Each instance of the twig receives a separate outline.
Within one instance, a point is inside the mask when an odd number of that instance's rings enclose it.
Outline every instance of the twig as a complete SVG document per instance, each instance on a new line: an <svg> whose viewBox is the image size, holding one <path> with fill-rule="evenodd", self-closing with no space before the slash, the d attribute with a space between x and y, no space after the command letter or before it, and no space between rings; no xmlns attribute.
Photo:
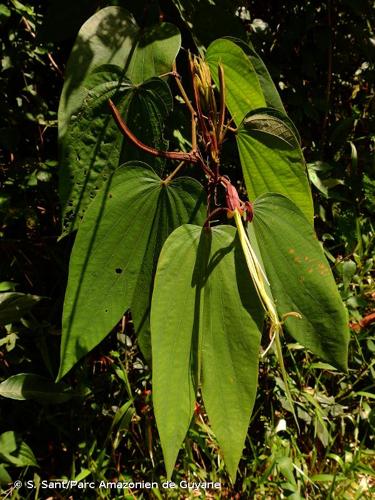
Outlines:
<svg viewBox="0 0 375 500"><path fill-rule="evenodd" d="M131 131L123 120L121 116L119 111L111 99L109 99L108 103L112 113L114 119L116 123L123 135L127 137L130 141L140 149L144 151L152 156L166 158L172 160L187 161L191 163L200 163L201 159L197 151L193 151L189 153L183 152L178 152L162 151L155 148L149 146L140 141Z"/></svg>
<svg viewBox="0 0 375 500"><path fill-rule="evenodd" d="M181 161L173 172L166 177L163 182L165 184L169 182L170 180L174 178L174 177L182 167L185 163L185 161Z"/></svg>
<svg viewBox="0 0 375 500"><path fill-rule="evenodd" d="M180 92L182 97L190 112L193 116L196 116L196 112L190 101L182 84L180 80L180 76L178 72L177 71L176 64L174 61L173 66L173 70L170 74L175 77L175 80Z"/></svg>

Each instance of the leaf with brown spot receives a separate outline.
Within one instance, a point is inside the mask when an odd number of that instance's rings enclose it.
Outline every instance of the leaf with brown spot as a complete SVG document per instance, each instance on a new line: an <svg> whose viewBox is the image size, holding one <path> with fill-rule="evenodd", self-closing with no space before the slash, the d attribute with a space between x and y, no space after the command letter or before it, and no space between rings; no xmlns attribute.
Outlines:
<svg viewBox="0 0 375 500"><path fill-rule="evenodd" d="M320 244L317 240L313 228L304 215L292 201L280 194L268 193L254 201L254 218L249 227L250 238L256 239L267 276L270 282L272 292L280 317L291 311L300 312L302 319L290 317L285 321L286 329L294 339L333 365L342 369L347 370L347 354L349 335L347 312L340 297L332 274Z"/></svg>

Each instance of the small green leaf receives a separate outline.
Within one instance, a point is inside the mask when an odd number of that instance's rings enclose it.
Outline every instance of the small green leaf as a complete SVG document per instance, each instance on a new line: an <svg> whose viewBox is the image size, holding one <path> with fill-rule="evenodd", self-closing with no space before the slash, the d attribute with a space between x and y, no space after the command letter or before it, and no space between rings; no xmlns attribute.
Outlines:
<svg viewBox="0 0 375 500"><path fill-rule="evenodd" d="M344 289L344 290L348 290L349 287L352 279L356 273L357 267L356 263L352 260L349 259L338 263L336 267L342 278Z"/></svg>
<svg viewBox="0 0 375 500"><path fill-rule="evenodd" d="M339 185L343 185L344 181L340 179L332 178L324 178L326 179L320 177L317 172L322 171L324 172L324 165L328 165L321 162L316 162L314 163L307 164L309 178L312 183L325 197L329 198L329 190Z"/></svg>
<svg viewBox="0 0 375 500"><path fill-rule="evenodd" d="M6 469L6 467L2 464L0 464L0 484L3 485L8 485L12 480L11 476L9 474Z"/></svg>
<svg viewBox="0 0 375 500"><path fill-rule="evenodd" d="M165 184L156 173L144 163L132 162L117 169L109 181L98 194L86 213L77 235L72 252L69 269L69 278L64 304L60 370L58 378L64 376L74 364L105 338L127 309L131 308L139 343L146 357L150 358L149 313L153 277L159 253L164 241L173 229L186 222L203 222L206 213L202 204L202 187L195 179L181 177Z"/></svg>
<svg viewBox="0 0 375 500"><path fill-rule="evenodd" d="M0 6L0 19L3 18L7 18L11 16L11 12L9 8L6 5L2 4Z"/></svg>
<svg viewBox="0 0 375 500"><path fill-rule="evenodd" d="M185 224L173 232L166 242L161 253L158 265L152 302L151 324L153 361L153 398L156 418L167 469L167 476L171 476L178 453L191 421L197 388L201 386L202 394L212 428L217 437L229 473L234 480L244 444L257 387L258 358L260 342L260 330L263 320L263 312L248 272L235 229L229 226L219 226L209 230Z"/></svg>
<svg viewBox="0 0 375 500"><path fill-rule="evenodd" d="M292 316L285 319L286 329L294 339L334 366L346 371L349 335L347 313L339 294L329 266L311 225L300 210L287 198L279 194L267 193L256 200L254 204L254 218L249 227L250 240L256 238L267 276L270 282L272 294L280 317L290 312L296 312L302 314L302 320Z"/></svg>
<svg viewBox="0 0 375 500"><path fill-rule="evenodd" d="M38 467L36 459L32 451L28 445L18 436L12 431L7 431L0 435L0 460L8 463L16 467L24 467L29 465Z"/></svg>
<svg viewBox="0 0 375 500"><path fill-rule="evenodd" d="M5 325L19 320L32 309L33 306L43 298L38 296L16 292L0 292L0 325Z"/></svg>
<svg viewBox="0 0 375 500"><path fill-rule="evenodd" d="M289 197L302 211L312 224L313 214L312 199L303 156L301 149L292 124L288 117L277 111L266 108L253 111L246 116L238 131L237 140L244 177L249 198L253 199L267 192L277 192Z"/></svg>
<svg viewBox="0 0 375 500"><path fill-rule="evenodd" d="M11 399L18 400L35 400L44 403L62 403L67 401L77 394L73 392L70 388L61 383L57 384L53 381L44 377L30 373L22 373L12 376L0 383L0 396Z"/></svg>

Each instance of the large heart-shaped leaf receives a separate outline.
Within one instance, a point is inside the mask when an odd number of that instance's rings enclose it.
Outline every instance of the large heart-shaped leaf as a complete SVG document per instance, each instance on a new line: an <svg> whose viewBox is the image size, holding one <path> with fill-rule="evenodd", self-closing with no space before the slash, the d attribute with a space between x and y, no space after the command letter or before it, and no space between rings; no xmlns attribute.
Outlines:
<svg viewBox="0 0 375 500"><path fill-rule="evenodd" d="M293 126L288 117L275 110L267 108L254 111L248 114L239 128L237 136L237 141L244 178L249 198L253 199L267 192L278 192L288 197L300 208L307 218L312 224L313 214L312 199L304 160L298 140L294 132Z"/></svg>
<svg viewBox="0 0 375 500"><path fill-rule="evenodd" d="M203 223L205 211L202 205L202 186L192 178L179 178L166 183L148 166L139 162L132 162L119 168L98 194L86 213L77 235L70 260L68 284L64 303L60 369L58 378L64 376L76 362L97 345L113 328L127 309L134 307L133 313L136 329L141 331L140 343L145 355L149 356L148 313L154 271L159 253L165 239L178 226L189 221Z"/></svg>
<svg viewBox="0 0 375 500"><path fill-rule="evenodd" d="M125 69L125 76L131 79L133 84L138 84L154 76L160 75L169 71L180 48L181 39L178 29L169 23L164 23L141 31L130 12L120 7L110 6L100 10L86 21L79 32L67 64L64 86L61 95L58 114L60 140L65 135L67 126L72 115L79 110L87 93L84 83L87 76L95 68L104 64L113 64Z"/></svg>
<svg viewBox="0 0 375 500"><path fill-rule="evenodd" d="M63 235L77 228L87 208L103 183L107 182L110 174L121 163L132 160L148 161L150 157L131 144L122 135L112 117L108 107L108 98L114 100L131 130L145 143L163 150L167 145L163 138L164 123L172 108L172 96L167 84L159 78L153 78L140 85L134 86L124 77L121 68L111 65L105 65L96 69L89 77L85 85L90 90L78 115L69 125L67 132L61 144L60 197L63 210ZM160 171L163 164L160 160L151 158L151 165Z"/></svg>
<svg viewBox="0 0 375 500"><path fill-rule="evenodd" d="M237 466L240 459L256 393L261 324L263 320L263 313L247 269L235 229L229 226L220 226L210 229L185 224L173 232L164 245L158 264L152 303L151 323L153 364L153 398L156 418L165 460L168 477L172 474L178 451L189 427L194 408L197 387L201 387L203 398L212 428L217 437L230 475L235 478Z"/></svg>
<svg viewBox="0 0 375 500"><path fill-rule="evenodd" d="M218 65L221 64L224 68L226 104L236 125L240 124L248 112L257 108L261 108L267 105L257 73L251 60L245 53L240 46L228 39L220 39L213 42L206 51L206 61L210 68L213 79L218 86Z"/></svg>
<svg viewBox="0 0 375 500"><path fill-rule="evenodd" d="M292 316L286 319L286 328L297 341L333 365L345 370L347 369L347 355L349 336L347 313L342 302L330 269L320 244L317 240L313 228L302 212L287 198L279 194L266 193L254 202L254 218L249 227L251 240L256 239L278 312L281 317L289 312L299 312L302 316L302 320Z"/></svg>

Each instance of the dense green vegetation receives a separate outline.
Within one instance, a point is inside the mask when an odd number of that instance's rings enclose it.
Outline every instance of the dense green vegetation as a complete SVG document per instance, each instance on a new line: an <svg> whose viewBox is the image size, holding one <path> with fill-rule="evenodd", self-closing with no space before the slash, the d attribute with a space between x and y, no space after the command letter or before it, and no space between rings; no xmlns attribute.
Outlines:
<svg viewBox="0 0 375 500"><path fill-rule="evenodd" d="M182 46L194 52L224 35L250 39L264 60L281 95L284 105L299 131L313 189L316 229L350 315L351 333L348 373L343 373L315 357L286 336L285 362L300 428L298 433L273 349L261 358L259 390L235 485L231 483L220 454L217 441L208 426L204 407L198 403L189 433L175 469L174 482L220 481L222 490L199 491L202 498L371 498L374 491L374 414L371 405L374 398L374 328L372 323L375 299L374 274L374 229L372 219L375 207L373 95L374 87L374 20L370 1L288 2L231 1L89 2L59 1L23 3L11 0L0 5L0 22L3 29L0 86L2 92L1 109L0 211L1 215L0 308L0 396L0 479L3 497L12 498L122 498L183 498L195 495L185 489L144 489L67 491L60 488L39 489L40 481L62 479L96 481L165 481L165 469L152 409L150 369L139 349L131 316L127 313L111 334L58 384L53 384L58 371L62 308L73 234L60 239L62 221L58 195L57 110L63 82L63 74L75 37L82 23L98 8L108 5L123 5L132 12L142 29L162 20L177 24L182 34ZM170 123L169 150L188 148L189 126L182 103L175 102L176 122ZM234 145L229 140L223 150L224 170L235 181L237 160ZM11 487L14 480L34 481L36 489ZM186 51L181 51L177 61L178 68L186 66ZM270 342L266 332L261 344L265 350ZM23 373L36 374L24 380Z"/></svg>

